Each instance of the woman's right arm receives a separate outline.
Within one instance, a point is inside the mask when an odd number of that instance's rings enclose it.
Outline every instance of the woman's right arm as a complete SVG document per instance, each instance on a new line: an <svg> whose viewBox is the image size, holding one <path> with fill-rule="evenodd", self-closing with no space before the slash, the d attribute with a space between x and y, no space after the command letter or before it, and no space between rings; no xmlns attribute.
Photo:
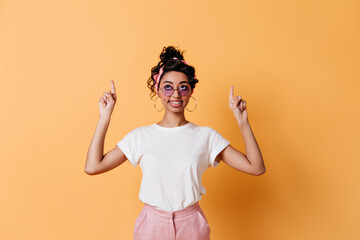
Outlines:
<svg viewBox="0 0 360 240"><path fill-rule="evenodd" d="M116 94L114 82L111 79L112 88L112 92L105 92L103 97L101 97L99 101L100 103L100 117L87 153L86 162L84 171L90 175L94 175L102 173L110 170L120 165L127 159L123 152L117 146L113 149L104 155L103 152L104 146L104 142L107 130L110 123L111 115L115 105L116 101Z"/></svg>

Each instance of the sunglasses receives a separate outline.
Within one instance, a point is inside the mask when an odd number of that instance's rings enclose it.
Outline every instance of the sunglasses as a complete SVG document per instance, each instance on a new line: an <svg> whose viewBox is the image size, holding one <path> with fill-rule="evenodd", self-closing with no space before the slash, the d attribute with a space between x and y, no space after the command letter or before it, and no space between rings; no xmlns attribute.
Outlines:
<svg viewBox="0 0 360 240"><path fill-rule="evenodd" d="M175 89L170 85L166 84L168 85L165 85L160 89L164 95L168 97L172 96L175 90L177 90L178 91L181 96L187 96L189 95L191 91L191 87L188 85L180 85L177 89L173 90Z"/></svg>

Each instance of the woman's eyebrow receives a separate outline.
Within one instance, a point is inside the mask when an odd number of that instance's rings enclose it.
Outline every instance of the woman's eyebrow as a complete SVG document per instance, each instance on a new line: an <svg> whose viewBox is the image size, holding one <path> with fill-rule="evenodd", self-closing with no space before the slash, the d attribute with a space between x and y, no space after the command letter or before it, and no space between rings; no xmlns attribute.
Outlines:
<svg viewBox="0 0 360 240"><path fill-rule="evenodd" d="M168 83L172 84L174 83L170 81L166 81L163 83ZM185 83L189 83L187 81L183 81L178 84Z"/></svg>

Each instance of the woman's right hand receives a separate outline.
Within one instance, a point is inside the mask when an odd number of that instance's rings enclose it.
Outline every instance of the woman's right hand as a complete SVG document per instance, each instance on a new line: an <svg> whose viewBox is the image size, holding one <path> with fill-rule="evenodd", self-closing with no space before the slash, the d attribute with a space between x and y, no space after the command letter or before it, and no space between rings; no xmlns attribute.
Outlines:
<svg viewBox="0 0 360 240"><path fill-rule="evenodd" d="M117 99L116 94L115 85L113 80L111 80L111 91L108 91L104 93L102 97L100 97L99 102L99 106L100 116L108 114L109 115L113 114L112 113Z"/></svg>

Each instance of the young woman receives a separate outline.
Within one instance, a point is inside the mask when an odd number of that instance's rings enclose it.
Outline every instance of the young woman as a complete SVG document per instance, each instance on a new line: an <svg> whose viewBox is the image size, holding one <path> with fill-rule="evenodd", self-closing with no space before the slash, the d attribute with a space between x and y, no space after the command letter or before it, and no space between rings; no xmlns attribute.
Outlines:
<svg viewBox="0 0 360 240"><path fill-rule="evenodd" d="M184 60L183 53L174 47L170 46L163 49L158 65L152 68L148 83L152 96L157 95L153 105L158 111L165 109L164 115L161 121L153 124L136 128L130 132L110 151L103 156L104 139L117 98L114 82L111 81L112 87L111 91L105 92L99 101L100 106L100 118L87 154L85 173L92 175L102 173L110 170L120 165L127 160L135 167L138 163L142 170L143 176L140 189L139 198L145 204L136 220L133 232L135 240L206 240L210 239L210 228L206 218L198 202L206 191L201 182L204 171L209 167L215 167L222 161L237 170L254 175L260 175L265 172L265 168L260 150L249 124L247 115L246 102L238 96L234 96L234 86L230 88L229 105L236 119L245 143L246 151L245 155L231 146L229 141L221 136L217 131L209 127L196 125L185 118L185 109L190 111L187 106L191 98L197 103L193 95L195 86L198 81L195 75L195 68L191 66ZM156 104L156 99L160 98L163 108L159 110Z"/></svg>

